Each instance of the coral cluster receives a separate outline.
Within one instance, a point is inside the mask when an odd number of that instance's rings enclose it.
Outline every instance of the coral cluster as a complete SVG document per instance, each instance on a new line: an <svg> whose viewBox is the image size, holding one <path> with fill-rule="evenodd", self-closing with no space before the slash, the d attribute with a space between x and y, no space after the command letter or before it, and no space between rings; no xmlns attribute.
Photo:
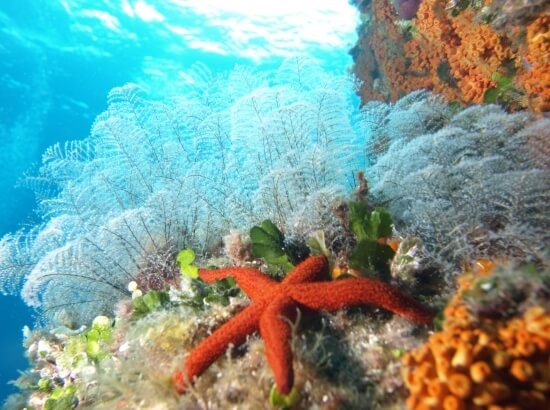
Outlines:
<svg viewBox="0 0 550 410"><path fill-rule="evenodd" d="M470 1L422 0L413 20L400 20L391 0L381 0L372 2L363 2L359 7L364 16L368 14L360 30L358 44L351 52L355 60L355 72L363 82L359 92L364 102L374 99L382 99L394 101L404 94L419 89L426 88L445 96L446 100L467 103L499 102L511 109L529 108L534 111L550 111L550 81L548 75L550 56L549 18L548 9L536 8L528 23L512 25L505 31L496 30L490 23L499 14L488 7L492 1Z"/></svg>
<svg viewBox="0 0 550 410"><path fill-rule="evenodd" d="M542 111L550 111L550 15L546 14L541 14L538 18L528 25L526 37L527 41L527 48L524 58L524 62L528 69L518 74L518 81L522 82L528 94L532 106L535 110Z"/></svg>
<svg viewBox="0 0 550 410"><path fill-rule="evenodd" d="M459 288L444 311L443 329L430 336L426 344L406 354L403 358L403 378L410 392L407 404L410 409L468 409L473 408L546 409L550 404L550 312L544 306L532 305L522 313L509 319L496 319L473 313L465 300L476 287L482 286L488 275L492 275L493 264L487 261L479 261L476 268L458 278ZM516 275L524 274L517 270Z"/></svg>

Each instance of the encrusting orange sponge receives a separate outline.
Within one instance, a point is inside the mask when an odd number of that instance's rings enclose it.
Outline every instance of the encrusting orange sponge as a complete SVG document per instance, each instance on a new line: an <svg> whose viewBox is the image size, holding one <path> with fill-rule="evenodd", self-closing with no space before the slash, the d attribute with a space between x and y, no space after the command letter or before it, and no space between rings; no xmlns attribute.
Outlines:
<svg viewBox="0 0 550 410"><path fill-rule="evenodd" d="M513 24L505 31L497 30L491 23L492 14L488 12L492 0L473 1L421 0L415 18L407 21L399 20L392 0L378 0L371 2L359 2L362 14L368 16L359 31L361 37L353 51L355 62L354 72L362 82L359 92L364 103L374 99L379 99L395 101L404 94L420 89L428 89L444 96L447 100L467 104L471 103L498 102L513 111L527 109L537 112L550 112L550 17L546 8L535 14L524 24ZM511 83L503 82L498 79L507 78Z"/></svg>
<svg viewBox="0 0 550 410"><path fill-rule="evenodd" d="M410 393L406 403L409 409L546 409L550 408L550 313L541 306L532 306L522 314L506 321L476 317L468 309L463 298L465 292L473 288L479 279L490 274L493 265L487 261L480 261L476 269L463 275L458 279L459 289L445 310L443 330L432 334L425 344L403 356L403 379Z"/></svg>

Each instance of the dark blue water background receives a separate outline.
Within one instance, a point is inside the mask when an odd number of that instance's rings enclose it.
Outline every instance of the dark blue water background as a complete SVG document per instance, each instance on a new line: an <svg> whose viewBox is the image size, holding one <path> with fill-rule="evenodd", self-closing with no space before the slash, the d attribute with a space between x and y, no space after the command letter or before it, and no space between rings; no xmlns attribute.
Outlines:
<svg viewBox="0 0 550 410"><path fill-rule="evenodd" d="M0 0L0 193L0 235L39 223L32 192L19 183L23 175L39 166L41 154L45 148L56 142L83 138L88 135L93 120L106 106L106 95L111 88L129 82L137 82L158 98L177 93L178 85L185 81L185 70L196 61L203 61L215 71L229 70L236 64L260 64L268 68L276 67L285 56L307 52L341 72L352 62L346 52L355 40L355 12L346 0L256 2L245 0L238 1L190 0L109 1L105 0ZM27 367L22 348L22 327L33 323L32 313L18 297L0 296L0 401L17 390L7 383Z"/></svg>

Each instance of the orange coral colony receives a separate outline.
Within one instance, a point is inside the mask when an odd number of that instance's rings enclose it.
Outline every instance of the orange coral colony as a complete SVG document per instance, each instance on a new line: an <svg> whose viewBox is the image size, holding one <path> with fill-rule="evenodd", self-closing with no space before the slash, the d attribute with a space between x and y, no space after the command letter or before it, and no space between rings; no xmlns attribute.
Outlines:
<svg viewBox="0 0 550 410"><path fill-rule="evenodd" d="M408 21L400 20L391 0L375 0L359 6L364 16L368 16L360 29L358 44L351 52L355 60L355 73L363 82L359 92L364 102L376 99L396 101L402 95L421 88L426 88L445 96L447 100L468 103L498 102L513 110L526 108L539 112L550 111L550 17L546 9L526 25L520 24L512 25L503 32L495 30L490 23L493 16L490 7L492 0L476 1L422 0L414 19Z"/></svg>
<svg viewBox="0 0 550 410"><path fill-rule="evenodd" d="M550 408L550 313L540 306L534 306L526 310L523 315L504 321L479 318L470 313L463 299L464 293L473 287L479 278L489 273L491 264L482 263L478 269L463 275L458 281L459 289L444 312L443 330L431 335L426 344L406 354L403 358L403 379L410 393L406 405L411 409L546 409Z"/></svg>

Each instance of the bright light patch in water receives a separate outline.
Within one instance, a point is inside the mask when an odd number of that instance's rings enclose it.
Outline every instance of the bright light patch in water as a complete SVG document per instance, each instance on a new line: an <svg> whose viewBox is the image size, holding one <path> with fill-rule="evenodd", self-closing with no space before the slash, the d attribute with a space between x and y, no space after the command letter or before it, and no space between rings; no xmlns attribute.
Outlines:
<svg viewBox="0 0 550 410"><path fill-rule="evenodd" d="M357 22L356 8L343 1L325 0L287 0L271 1L235 0L168 0L165 4L173 6L183 16L190 13L205 17L205 25L201 28L216 29L226 41L220 42L219 47L210 47L209 51L221 54L236 53L257 61L271 55L286 56L307 51L312 48L328 49L333 48L344 48L354 41L354 28ZM188 32L181 33L184 39L188 39ZM194 40L193 45L201 43Z"/></svg>
<svg viewBox="0 0 550 410"><path fill-rule="evenodd" d="M355 29L358 23L357 9L345 0L278 0L272 1L246 0L57 0L57 7L70 17L70 30L74 36L58 37L53 29L50 37L48 30L40 30L33 34L27 33L29 41L34 41L40 36L40 42L65 50L94 55L108 55L114 53L112 45L122 45L154 50L155 55L167 53L173 56L176 49L193 50L214 56L234 57L259 63L305 53L315 55L334 53L344 56L356 41ZM75 41L77 46L68 45L68 39Z"/></svg>
<svg viewBox="0 0 550 410"><path fill-rule="evenodd" d="M83 10L81 15L85 16L98 19L105 27L111 30L118 32L120 31L120 21L114 16L106 12L98 10Z"/></svg>
<svg viewBox="0 0 550 410"><path fill-rule="evenodd" d="M160 22L165 20L165 18L162 14L158 12L156 8L144 1L141 0L134 3L133 9L136 15L144 21L149 22L155 21Z"/></svg>

